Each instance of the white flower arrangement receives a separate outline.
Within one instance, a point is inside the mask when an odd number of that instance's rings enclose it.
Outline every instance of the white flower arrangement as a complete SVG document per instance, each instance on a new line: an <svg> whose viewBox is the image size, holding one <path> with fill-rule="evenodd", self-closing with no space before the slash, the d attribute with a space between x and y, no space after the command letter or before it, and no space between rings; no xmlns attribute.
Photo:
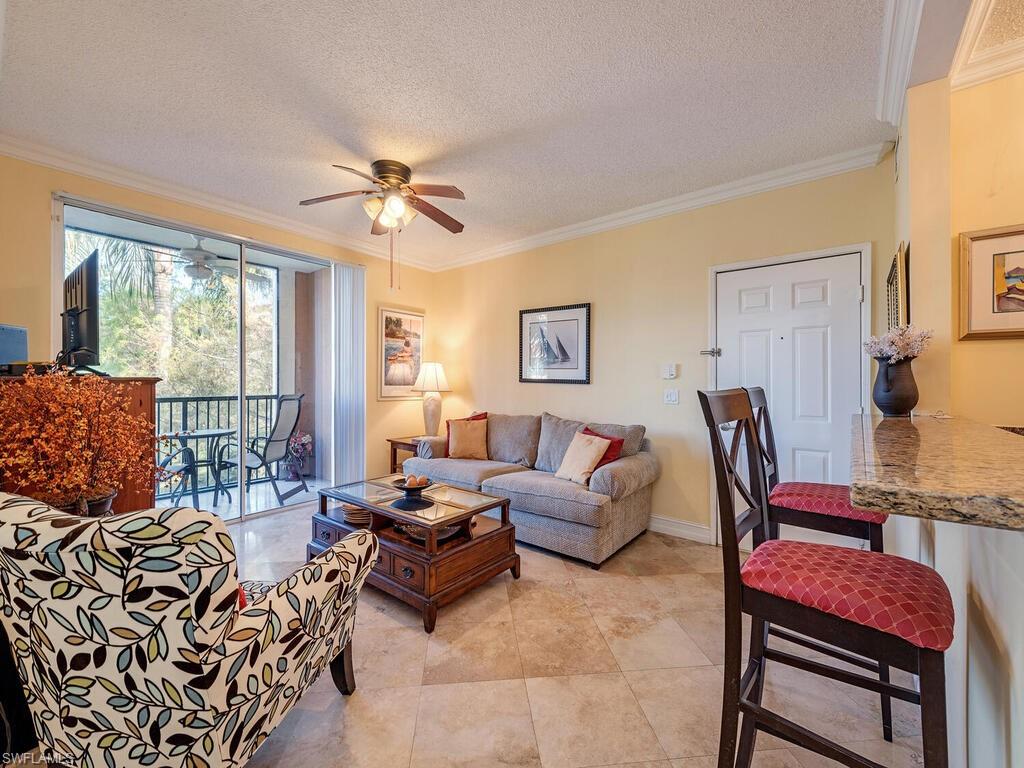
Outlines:
<svg viewBox="0 0 1024 768"><path fill-rule="evenodd" d="M902 360L915 358L921 354L929 345L933 335L933 330L920 330L912 324L895 328L880 336L871 336L864 344L864 351L873 358L888 358L888 363L896 363Z"/></svg>

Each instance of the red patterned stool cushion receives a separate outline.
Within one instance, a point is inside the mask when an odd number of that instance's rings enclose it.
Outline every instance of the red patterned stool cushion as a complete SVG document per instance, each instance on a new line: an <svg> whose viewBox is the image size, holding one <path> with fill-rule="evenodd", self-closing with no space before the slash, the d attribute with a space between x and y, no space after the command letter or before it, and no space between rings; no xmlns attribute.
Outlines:
<svg viewBox="0 0 1024 768"><path fill-rule="evenodd" d="M944 651L953 640L954 614L948 587L932 568L897 556L836 546L787 540L769 540L755 549L741 568L741 579L747 587L807 606L899 637L918 647Z"/></svg>
<svg viewBox="0 0 1024 768"><path fill-rule="evenodd" d="M769 503L773 506L873 523L883 524L889 516L885 513L869 511L855 507L851 503L849 486L817 483L793 482L787 482L776 485L769 495Z"/></svg>

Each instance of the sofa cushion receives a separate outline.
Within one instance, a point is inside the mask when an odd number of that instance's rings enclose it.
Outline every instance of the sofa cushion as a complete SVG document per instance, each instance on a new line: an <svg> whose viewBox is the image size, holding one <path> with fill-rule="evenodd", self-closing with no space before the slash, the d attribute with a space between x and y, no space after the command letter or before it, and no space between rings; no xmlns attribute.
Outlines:
<svg viewBox="0 0 1024 768"><path fill-rule="evenodd" d="M585 425L578 421L561 418L545 412L542 416L537 459L535 463L535 468L540 471L552 473L557 471L568 448L576 432L581 431Z"/></svg>
<svg viewBox="0 0 1024 768"><path fill-rule="evenodd" d="M625 425L594 423L590 423L585 426L594 432L606 437L623 438L623 445L620 455L624 457L633 456L639 452L647 429L642 425Z"/></svg>
<svg viewBox="0 0 1024 768"><path fill-rule="evenodd" d="M453 421L465 421L486 420L488 416L488 412L474 412L469 416L458 420L446 419L446 431L445 456L449 455L451 451L451 426Z"/></svg>
<svg viewBox="0 0 1024 768"><path fill-rule="evenodd" d="M488 455L489 460L518 464L532 468L536 462L541 429L541 417L530 415L506 415L490 413L488 417L488 431L487 435Z"/></svg>
<svg viewBox="0 0 1024 768"><path fill-rule="evenodd" d="M624 438L600 434L587 427L582 430L581 434L602 438L608 440L609 444L603 456L598 462L597 467L600 467L610 463L620 458L624 442Z"/></svg>
<svg viewBox="0 0 1024 768"><path fill-rule="evenodd" d="M609 523L612 502L608 496L592 492L585 487L567 480L557 478L552 474L536 470L530 470L491 477L483 482L481 490L492 495L508 497L514 509L552 518L578 523L594 527L602 527Z"/></svg>
<svg viewBox="0 0 1024 768"><path fill-rule="evenodd" d="M424 475L436 482L446 483L471 490L479 490L482 482L488 478L505 473L516 473L527 471L522 465L491 461L446 458L428 459L413 456L403 463L404 474Z"/></svg>
<svg viewBox="0 0 1024 768"><path fill-rule="evenodd" d="M487 441L487 435L488 419L469 419L449 422L449 428L448 457L455 459L467 459L488 460Z"/></svg>
<svg viewBox="0 0 1024 768"><path fill-rule="evenodd" d="M562 479L585 485L610 446L611 441L596 435L589 435L579 431L574 436L570 445L555 476Z"/></svg>

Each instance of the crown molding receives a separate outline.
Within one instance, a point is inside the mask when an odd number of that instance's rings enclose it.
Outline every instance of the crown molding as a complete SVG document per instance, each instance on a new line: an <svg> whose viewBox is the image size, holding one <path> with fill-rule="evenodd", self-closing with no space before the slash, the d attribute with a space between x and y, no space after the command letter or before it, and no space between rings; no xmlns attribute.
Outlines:
<svg viewBox="0 0 1024 768"><path fill-rule="evenodd" d="M900 121L911 71L924 4L924 0L887 0L883 25L878 90L876 102L876 118L897 127Z"/></svg>
<svg viewBox="0 0 1024 768"><path fill-rule="evenodd" d="M976 48L994 5L994 0L975 0L971 5L955 55L951 72L951 89L958 90L976 85L1024 70L1024 39L1012 40L984 51L977 53Z"/></svg>
<svg viewBox="0 0 1024 768"><path fill-rule="evenodd" d="M699 190L679 196L556 229L456 258L436 271L444 271L606 231L616 229L683 212L864 168L874 167L891 150L892 142L886 142L790 166Z"/></svg>
<svg viewBox="0 0 1024 768"><path fill-rule="evenodd" d="M389 259L386 248L376 249L359 240L299 221L198 191L187 187L162 181L115 166L91 160L36 143L0 134L0 154L20 160L95 179L122 187L206 209L316 240L380 259ZM430 271L436 271L436 266L404 257L403 264Z"/></svg>
<svg viewBox="0 0 1024 768"><path fill-rule="evenodd" d="M891 148L891 143L881 143L725 183L646 205L567 226L471 253L441 264L403 257L404 264L429 272L440 272L642 222L876 165ZM0 154L221 213L386 260L389 256L384 248L376 250L353 238L181 186L161 181L117 167L79 157L52 148L0 134Z"/></svg>

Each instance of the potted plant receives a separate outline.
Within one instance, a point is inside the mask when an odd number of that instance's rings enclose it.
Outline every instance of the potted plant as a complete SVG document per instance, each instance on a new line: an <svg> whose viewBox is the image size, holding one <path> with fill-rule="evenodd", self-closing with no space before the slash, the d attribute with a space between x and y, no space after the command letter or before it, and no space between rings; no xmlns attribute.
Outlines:
<svg viewBox="0 0 1024 768"><path fill-rule="evenodd" d="M38 375L31 367L21 380L0 382L0 472L5 490L26 495L71 513L92 516L107 514L115 495L128 483L140 485L154 482L158 474L152 455L155 439L154 425L145 418L130 415L128 395L124 387L102 376L77 376L64 369L54 369Z"/></svg>
<svg viewBox="0 0 1024 768"><path fill-rule="evenodd" d="M300 479L304 472L307 459L312 455L313 445L313 439L311 435L297 430L289 439L288 450L288 461L289 479L296 480Z"/></svg>
<svg viewBox="0 0 1024 768"><path fill-rule="evenodd" d="M918 390L912 369L912 361L926 349L932 337L932 331L917 329L912 324L895 328L880 336L871 336L864 344L865 351L878 362L878 370L872 393L874 403L885 416L909 416L919 400Z"/></svg>

